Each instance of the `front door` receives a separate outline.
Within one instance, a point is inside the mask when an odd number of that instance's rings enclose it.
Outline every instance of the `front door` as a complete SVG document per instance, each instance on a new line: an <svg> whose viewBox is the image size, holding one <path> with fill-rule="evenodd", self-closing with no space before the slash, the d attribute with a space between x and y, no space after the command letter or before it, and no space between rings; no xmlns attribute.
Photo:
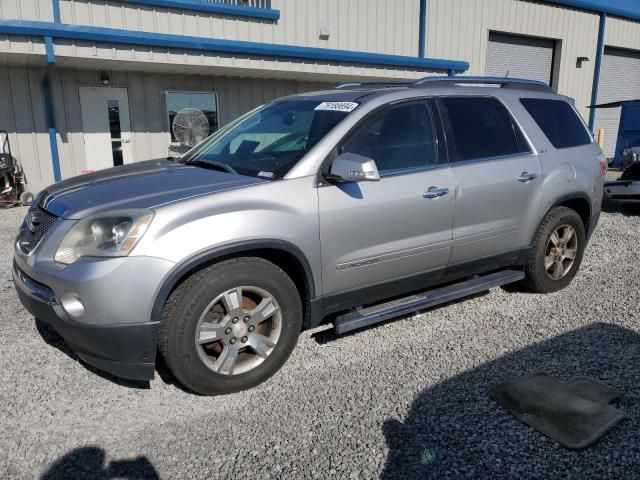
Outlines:
<svg viewBox="0 0 640 480"><path fill-rule="evenodd" d="M80 98L86 157L86 170L98 170L132 162L130 141L131 133L127 89L112 87L80 87Z"/></svg>
<svg viewBox="0 0 640 480"><path fill-rule="evenodd" d="M452 226L455 200L453 175L447 164L439 163L433 116L428 101L412 101L391 106L367 120L338 150L342 153L349 152L359 154L375 160L381 175L380 181L370 181L330 184L319 187L320 232L323 264L323 286L325 298L334 310L361 293L363 302L375 300L371 291L376 290L381 298L391 296L397 291L419 290L426 276L434 279L442 274L451 254Z"/></svg>

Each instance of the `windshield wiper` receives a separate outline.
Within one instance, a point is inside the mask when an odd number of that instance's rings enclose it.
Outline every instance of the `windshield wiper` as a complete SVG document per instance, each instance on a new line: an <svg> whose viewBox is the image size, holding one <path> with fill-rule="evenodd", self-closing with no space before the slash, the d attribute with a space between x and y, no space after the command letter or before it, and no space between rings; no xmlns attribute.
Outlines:
<svg viewBox="0 0 640 480"><path fill-rule="evenodd" d="M229 173L238 175L238 172L234 168L229 165L225 163L216 161L194 160L190 160L182 163L186 165L192 165L201 167L205 168L221 170Z"/></svg>

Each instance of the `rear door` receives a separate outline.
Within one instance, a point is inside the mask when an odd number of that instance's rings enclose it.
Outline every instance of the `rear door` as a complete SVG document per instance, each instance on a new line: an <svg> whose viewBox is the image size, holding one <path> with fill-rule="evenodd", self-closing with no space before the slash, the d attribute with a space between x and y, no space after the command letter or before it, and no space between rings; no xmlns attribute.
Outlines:
<svg viewBox="0 0 640 480"><path fill-rule="evenodd" d="M453 230L452 266L470 261L497 256L509 256L531 243L524 225L534 217L540 201L540 165L519 127L503 103L493 97L456 97L439 98L438 104L447 128L447 137L450 150L450 163L456 186L456 203Z"/></svg>
<svg viewBox="0 0 640 480"><path fill-rule="evenodd" d="M451 254L452 226L454 207L454 185L452 173L447 164L440 162L436 129L430 103L426 100L414 100L389 106L366 119L339 149L339 153L352 152L374 159L381 174L381 181L346 182L326 184L318 188L324 290L325 298L333 296L329 308L339 306L341 293L347 303L366 287L370 287L366 300L376 300L370 290L377 288L380 297L388 297L401 290L416 290L422 286L416 275L425 273L433 279L442 274ZM439 190L439 195L426 194L430 191Z"/></svg>

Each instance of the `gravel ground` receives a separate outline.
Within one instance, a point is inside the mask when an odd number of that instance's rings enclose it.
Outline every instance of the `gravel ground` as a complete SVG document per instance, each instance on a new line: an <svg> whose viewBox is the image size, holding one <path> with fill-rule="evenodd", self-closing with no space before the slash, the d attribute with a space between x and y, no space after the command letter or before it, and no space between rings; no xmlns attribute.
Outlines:
<svg viewBox="0 0 640 480"><path fill-rule="evenodd" d="M296 351L280 373L264 385L247 392L211 399L190 394L172 384L167 373L148 384L119 381L81 364L50 328L37 324L18 302L10 279L11 241L24 209L0 211L0 286L2 290L0 342L0 478L235 478L409 478L483 477L502 478L633 478L640 469L640 294L637 286L640 275L640 218L617 209L604 213L577 278L567 290L546 296L496 289L491 293L340 338L317 331L303 333ZM564 380L578 374L594 376L625 393L619 406L629 417L594 446L580 452L568 451L509 416L486 396L490 384L542 370Z"/></svg>

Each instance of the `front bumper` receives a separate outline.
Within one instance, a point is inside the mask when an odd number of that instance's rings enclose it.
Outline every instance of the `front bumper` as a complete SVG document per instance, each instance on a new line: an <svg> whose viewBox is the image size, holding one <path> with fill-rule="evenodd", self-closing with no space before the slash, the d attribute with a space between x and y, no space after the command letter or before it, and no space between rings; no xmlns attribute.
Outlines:
<svg viewBox="0 0 640 480"><path fill-rule="evenodd" d="M155 291L155 287L139 285L138 291L133 290L137 282L131 282L121 277L122 291L105 290L100 278L93 278L93 282L79 281L78 285L52 277L48 279L41 276L36 280L26 264L21 269L21 258L15 257L13 267L13 279L19 298L27 310L36 318L49 324L61 335L72 350L83 360L99 369L119 377L137 380L151 380L154 376L156 347L159 322L149 322L150 316L142 313L148 311L153 302L153 296L145 293ZM79 291L86 307L86 312L78 318L73 318L59 299L67 289L74 288ZM121 308L123 304L127 304L132 300L142 306L137 312L135 308L128 309L132 316L123 317ZM117 276L117 269L108 269L112 275L106 279L111 283L114 275ZM147 278L147 283L152 285L151 278Z"/></svg>

